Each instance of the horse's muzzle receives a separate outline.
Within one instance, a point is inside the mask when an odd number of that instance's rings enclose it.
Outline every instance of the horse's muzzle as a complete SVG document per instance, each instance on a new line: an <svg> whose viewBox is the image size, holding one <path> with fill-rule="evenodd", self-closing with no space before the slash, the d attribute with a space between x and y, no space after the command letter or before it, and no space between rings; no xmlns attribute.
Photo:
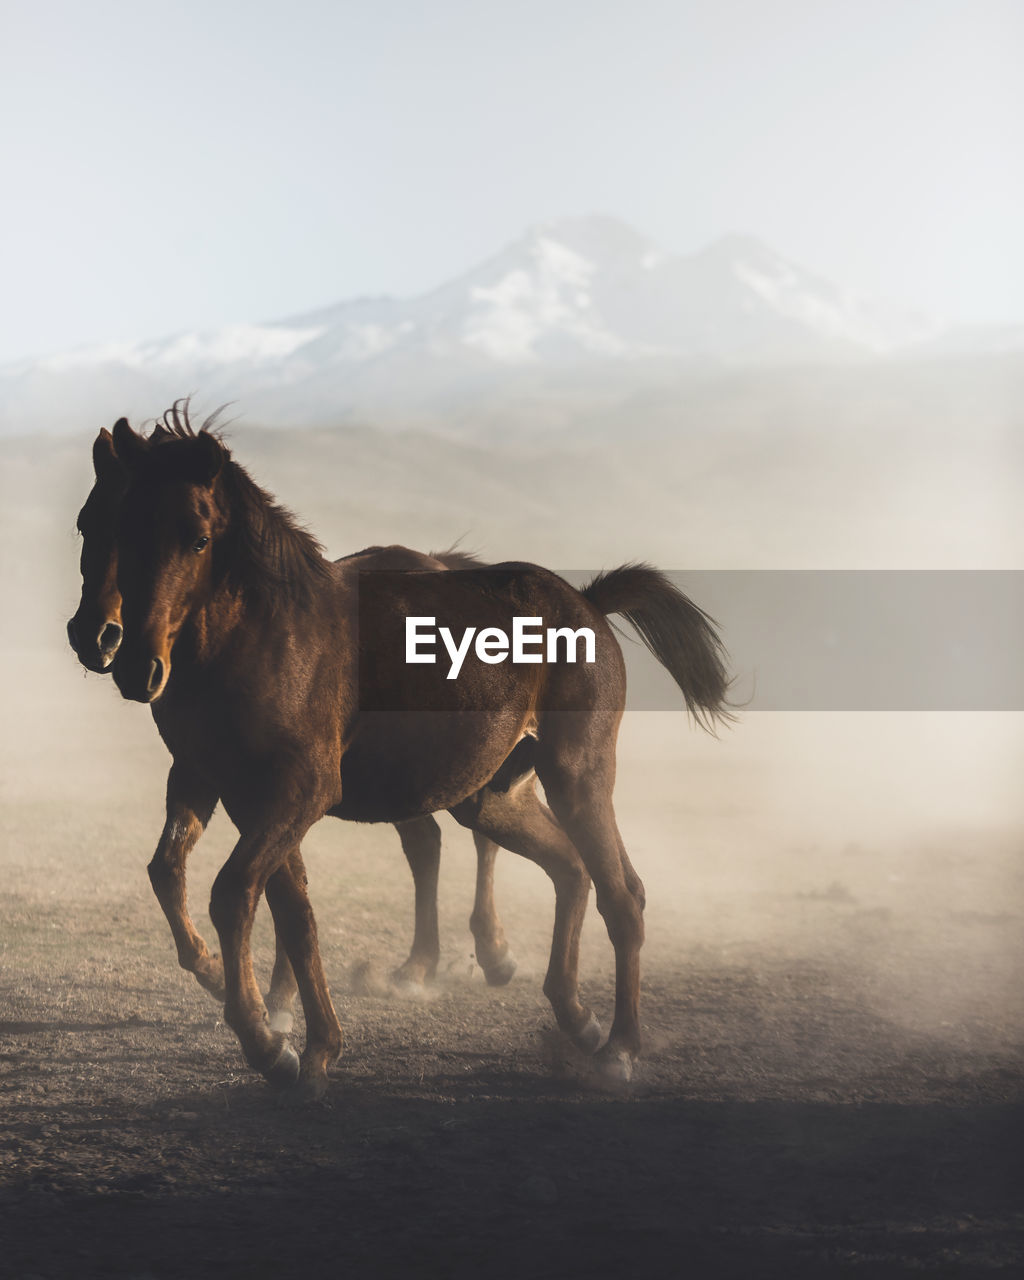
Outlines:
<svg viewBox="0 0 1024 1280"><path fill-rule="evenodd" d="M163 693L169 674L170 664L159 657L145 658L139 661L131 662L123 661L124 655L114 665L114 678L118 688L124 698L150 704Z"/></svg>
<svg viewBox="0 0 1024 1280"><path fill-rule="evenodd" d="M69 643L82 665L93 672L102 673L108 671L121 642L123 633L120 625L112 622L103 623L93 643L83 644L75 617L67 622L67 632Z"/></svg>
<svg viewBox="0 0 1024 1280"><path fill-rule="evenodd" d="M163 689L166 679L164 662L159 658L154 658L151 663L147 681L146 690L151 699L156 698Z"/></svg>
<svg viewBox="0 0 1024 1280"><path fill-rule="evenodd" d="M102 629L98 638L98 646L104 667L109 666L120 645L123 633L122 627L118 624L111 622L107 622Z"/></svg>

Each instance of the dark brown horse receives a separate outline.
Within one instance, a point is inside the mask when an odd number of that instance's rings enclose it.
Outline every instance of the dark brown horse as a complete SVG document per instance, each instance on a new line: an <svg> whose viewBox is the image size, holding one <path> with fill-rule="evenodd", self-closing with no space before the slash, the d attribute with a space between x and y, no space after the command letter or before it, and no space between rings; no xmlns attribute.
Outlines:
<svg viewBox="0 0 1024 1280"><path fill-rule="evenodd" d="M121 421L113 439L131 477L118 519L118 576L124 633L113 668L122 695L148 704L175 761L188 760L193 784L220 798L241 836L213 885L210 913L220 939L226 991L225 1020L237 1033L249 1064L298 1098L318 1095L343 1043L324 974L298 848L307 829L324 814L361 821L406 821L448 808L460 823L539 863L555 883L554 939L544 988L561 1029L589 1050L601 1037L595 1019L580 1000L577 979L579 940L591 878L616 956L615 1020L597 1061L608 1073L627 1079L641 1045L638 1012L644 893L618 833L612 803L616 738L625 700L624 661L604 614L622 612L677 681L690 711L706 723L724 714L727 682L719 640L709 619L654 569L633 564L600 576L581 593L537 565L509 564L458 573L402 548L374 549L331 565L313 540L248 477L217 438L205 431L152 448ZM434 617L458 636L469 628L514 633L514 618L542 619L547 627L594 632L594 662L570 662L555 656L515 663L470 656L457 679L446 678L446 665L406 662L406 619ZM252 970L250 935L254 909L264 890L298 981L308 1031L302 1059L270 1025ZM552 809L541 805L533 788L534 769Z"/></svg>
<svg viewBox="0 0 1024 1280"><path fill-rule="evenodd" d="M82 586L79 607L67 627L69 640L80 661L89 671L108 672L121 639L121 596L117 585L116 524L120 503L129 482L126 470L117 457L111 433L102 429L92 447L95 483L76 521L82 538L81 562ZM148 869L150 878L175 938L180 964L219 1000L225 998L220 957L212 956L188 914L184 865L210 816L189 795L187 767L179 766L170 771L167 790L167 816L164 831ZM418 986L435 974L440 956L437 904L440 828L431 816L396 825L413 874L416 906L414 936L410 956L393 976L398 985ZM470 921L478 960L491 986L509 982L516 966L495 908L493 891L496 844L475 832L478 859L476 898ZM278 938L276 961L267 1002L274 1028L285 1031L291 1027L291 1009L297 989L285 949ZM176 405L146 439L150 447L181 437L188 406ZM451 567L473 563L473 558L455 553L444 553L441 559Z"/></svg>

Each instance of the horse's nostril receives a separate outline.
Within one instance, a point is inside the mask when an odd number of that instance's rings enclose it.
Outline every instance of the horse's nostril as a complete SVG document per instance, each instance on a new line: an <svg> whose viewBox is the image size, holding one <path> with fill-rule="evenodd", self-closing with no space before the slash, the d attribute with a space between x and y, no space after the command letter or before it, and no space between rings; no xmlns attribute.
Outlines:
<svg viewBox="0 0 1024 1280"><path fill-rule="evenodd" d="M164 663L158 658L154 658L151 664L146 690L150 694L155 694L160 688L163 682L164 674Z"/></svg>
<svg viewBox="0 0 1024 1280"><path fill-rule="evenodd" d="M69 642L74 652L77 654L78 648L74 619L70 619L67 624L67 633Z"/></svg>
<svg viewBox="0 0 1024 1280"><path fill-rule="evenodd" d="M123 632L120 625L108 622L102 629L98 638L99 651L105 656L113 656L120 644Z"/></svg>

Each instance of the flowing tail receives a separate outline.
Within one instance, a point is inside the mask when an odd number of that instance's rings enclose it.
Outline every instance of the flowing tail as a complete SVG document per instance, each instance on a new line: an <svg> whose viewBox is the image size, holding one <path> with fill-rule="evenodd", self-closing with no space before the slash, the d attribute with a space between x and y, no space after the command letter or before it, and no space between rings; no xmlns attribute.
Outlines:
<svg viewBox="0 0 1024 1280"><path fill-rule="evenodd" d="M732 720L726 697L730 682L726 665L726 652L712 619L675 587L664 574L644 563L633 563L599 574L582 592L583 596L604 614L620 613L632 624L648 649L669 672L682 692L688 711L703 728L713 733L716 723Z"/></svg>

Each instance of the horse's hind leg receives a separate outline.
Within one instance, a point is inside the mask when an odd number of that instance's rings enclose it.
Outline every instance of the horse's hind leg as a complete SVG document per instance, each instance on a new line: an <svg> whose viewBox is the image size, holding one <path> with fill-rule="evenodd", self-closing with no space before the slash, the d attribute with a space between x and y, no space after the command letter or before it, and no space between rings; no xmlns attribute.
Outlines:
<svg viewBox="0 0 1024 1280"><path fill-rule="evenodd" d="M224 1000L223 968L219 956L210 954L205 942L193 925L187 907L185 867L188 856L206 828L218 800L217 792L175 763L168 776L165 825L148 871L153 889L170 926L181 967L194 974L201 985L216 998Z"/></svg>
<svg viewBox="0 0 1024 1280"><path fill-rule="evenodd" d="M470 919L470 927L474 937L476 958L489 985L498 986L507 984L515 973L517 964L508 944L494 901L494 876L495 860L500 845L478 830L473 832L477 855L476 889L474 906Z"/></svg>
<svg viewBox="0 0 1024 1280"><path fill-rule="evenodd" d="M413 942L409 957L392 975L393 982L401 986L418 987L435 976L440 958L438 914L438 881L441 840L440 827L432 816L395 824L414 879L415 893L415 925ZM477 959L490 985L502 985L512 979L516 966L495 908L493 894L495 858L498 846L480 832L474 832L478 861L475 902L469 925L474 935Z"/></svg>
<svg viewBox="0 0 1024 1280"><path fill-rule="evenodd" d="M393 981L401 986L418 987L435 976L440 956L437 895L441 837L439 825L433 817L428 816L395 824L414 879L415 907L414 937L409 957L392 975Z"/></svg>
<svg viewBox="0 0 1024 1280"><path fill-rule="evenodd" d="M551 953L544 988L560 1028L588 1051L593 1051L601 1038L600 1028L592 1013L580 1001L578 987L579 943L590 884L589 876L574 846L535 793L532 775L506 792L485 788L451 810L458 821L504 847L537 863L550 876L555 888L556 904Z"/></svg>
<svg viewBox="0 0 1024 1280"><path fill-rule="evenodd" d="M630 1079L633 1063L641 1048L639 1021L639 955L644 937L643 911L645 902L643 884L628 859L617 828L611 799L615 761L600 751L581 753L576 742L563 752L549 747L538 759L538 772L553 811L575 844L594 882L598 908L604 919L616 956L616 994L614 1019L608 1042L598 1055L606 1072L619 1078Z"/></svg>

